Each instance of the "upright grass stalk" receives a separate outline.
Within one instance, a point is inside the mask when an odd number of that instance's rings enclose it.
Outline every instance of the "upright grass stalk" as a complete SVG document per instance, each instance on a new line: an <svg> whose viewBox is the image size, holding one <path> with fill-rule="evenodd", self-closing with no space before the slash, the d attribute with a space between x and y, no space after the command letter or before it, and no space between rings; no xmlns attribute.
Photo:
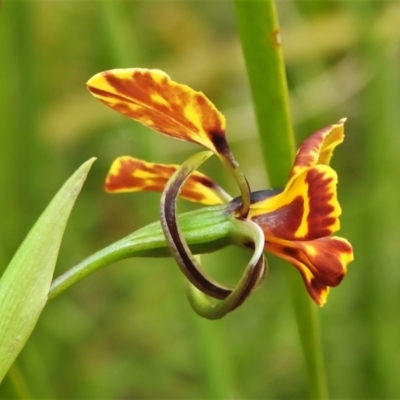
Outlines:
<svg viewBox="0 0 400 400"><path fill-rule="evenodd" d="M273 0L257 0L253 1L239 0L234 0L236 12L238 29L246 65L260 137L262 149L270 182L273 187L284 186L286 182L293 162L295 151L294 139L289 108L288 95L281 44L280 34Z"/></svg>
<svg viewBox="0 0 400 400"><path fill-rule="evenodd" d="M271 186L276 187L284 187L292 165L295 153L294 138L289 108L288 90L286 81L284 63L282 52L279 27L275 5L273 0L234 0L238 29L248 74L262 149ZM292 293L297 323L310 380L310 396L314 399L327 399L327 393L316 309L306 294L300 280L294 270L288 270L288 277Z"/></svg>

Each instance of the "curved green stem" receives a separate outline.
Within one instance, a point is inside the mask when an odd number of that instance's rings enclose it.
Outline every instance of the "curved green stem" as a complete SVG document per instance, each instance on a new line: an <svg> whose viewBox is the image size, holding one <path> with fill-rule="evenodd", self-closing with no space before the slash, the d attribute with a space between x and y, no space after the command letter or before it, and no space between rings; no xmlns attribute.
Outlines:
<svg viewBox="0 0 400 400"><path fill-rule="evenodd" d="M237 215L242 218L246 218L249 212L251 201L251 194L250 187L246 178L244 174L239 170L239 165L230 149L225 137L223 139L223 144L220 150L215 151L215 153L220 159L223 164L229 171L234 178L240 190L241 202L239 209L237 211Z"/></svg>
<svg viewBox="0 0 400 400"><path fill-rule="evenodd" d="M155 222L95 253L67 271L52 282L48 296L49 301L70 287L101 268L117 261L132 257L169 257L170 253L161 226L160 222ZM227 205L221 205L201 209L182 214L178 220L186 240L192 251L198 254L212 252L231 244L232 240L229 235L231 222L226 211Z"/></svg>
<svg viewBox="0 0 400 400"><path fill-rule="evenodd" d="M191 305L195 312L201 316L208 319L219 319L235 309L243 303L253 290L257 288L265 276L265 262L263 254L265 240L264 235L260 227L254 223L250 221L232 218L232 235L240 240L242 245L248 245L249 242L253 243L255 248L253 255L239 281L235 286L231 293L224 299L216 303L214 303L202 292L189 283L188 296Z"/></svg>
<svg viewBox="0 0 400 400"><path fill-rule="evenodd" d="M250 187L246 178L244 174L240 171L238 162L235 160L234 156L229 147L228 143L224 140L224 147L223 151L215 153L220 159L223 164L228 170L231 174L235 180L240 190L241 202L239 209L237 211L237 215L242 218L246 218L249 212L251 201L251 194Z"/></svg>
<svg viewBox="0 0 400 400"><path fill-rule="evenodd" d="M236 181L238 185L241 195L241 203L240 207L237 212L238 216L242 218L246 218L248 214L250 208L251 200L251 194L249 185L245 175L238 169L238 165L233 158L233 162L229 163L224 158L223 160L224 164L228 169Z"/></svg>
<svg viewBox="0 0 400 400"><path fill-rule="evenodd" d="M268 173L272 187L284 187L293 161L295 152L293 132L289 109L289 101L277 14L273 0L234 0L239 33L247 69L260 137L261 145ZM296 318L310 379L310 391L313 399L326 399L327 395L322 353L316 312L316 308L305 294L300 280L295 271L290 270L288 274L293 296Z"/></svg>

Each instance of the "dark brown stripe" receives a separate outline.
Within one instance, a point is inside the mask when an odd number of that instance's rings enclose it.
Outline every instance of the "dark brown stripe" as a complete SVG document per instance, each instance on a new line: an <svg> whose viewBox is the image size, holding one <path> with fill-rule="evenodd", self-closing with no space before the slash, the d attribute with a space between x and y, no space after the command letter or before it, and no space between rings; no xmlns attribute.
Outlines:
<svg viewBox="0 0 400 400"><path fill-rule="evenodd" d="M212 282L206 277L202 273L195 264L190 256L187 252L183 243L178 227L176 215L176 199L187 174L182 173L182 175L165 191L165 199L161 209L161 218L164 223L163 225L168 231L166 237L168 241L171 251L182 271L192 284L204 293L212 297L219 299L224 299L231 293L230 289L217 285Z"/></svg>

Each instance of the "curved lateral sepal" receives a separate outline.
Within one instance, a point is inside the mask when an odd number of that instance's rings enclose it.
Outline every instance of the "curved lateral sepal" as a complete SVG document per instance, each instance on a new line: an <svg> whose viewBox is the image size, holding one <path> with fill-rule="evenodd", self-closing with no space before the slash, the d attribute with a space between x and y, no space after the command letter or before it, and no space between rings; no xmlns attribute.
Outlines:
<svg viewBox="0 0 400 400"><path fill-rule="evenodd" d="M258 287L263 280L266 274L266 265L263 254L264 240L264 236L262 230L255 224L250 221L234 219L233 217L232 222L232 232L234 236L239 238L243 245L249 245L249 240L254 246L254 253L239 281L229 296L217 303L213 303L210 298L193 286L189 285L188 294L189 301L194 311L199 315L207 319L220 319L238 307L244 302L254 289Z"/></svg>
<svg viewBox="0 0 400 400"><path fill-rule="evenodd" d="M230 295L232 289L221 285L209 278L205 276L185 240L178 226L176 211L176 200L180 192L182 187L191 174L207 159L213 154L211 151L205 151L196 154L183 163L177 171L172 175L164 189L161 199L160 215L162 228L169 248L173 256L183 273L194 286L202 292L218 299L223 299Z"/></svg>

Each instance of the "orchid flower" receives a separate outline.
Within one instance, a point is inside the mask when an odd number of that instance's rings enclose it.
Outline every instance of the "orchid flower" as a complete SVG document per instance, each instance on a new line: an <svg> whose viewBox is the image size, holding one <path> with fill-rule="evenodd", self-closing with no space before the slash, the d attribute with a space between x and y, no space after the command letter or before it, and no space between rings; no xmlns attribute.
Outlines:
<svg viewBox="0 0 400 400"><path fill-rule="evenodd" d="M336 192L337 174L329 165L334 149L344 138L344 119L311 135L299 148L285 188L252 192L229 147L225 134L225 118L204 94L171 80L169 76L160 70L134 69L116 69L96 74L87 83L89 91L104 104L121 113L164 135L198 144L208 149L192 157L180 166L151 163L128 156L119 157L114 161L106 178L105 189L111 193L143 191L162 191L160 214L162 230L171 253L186 276L193 285L191 303L199 311L195 298L199 294L224 299L228 312L240 305L261 282L265 274L264 250L278 256L292 264L299 270L309 295L321 307L326 301L329 288L337 286L346 274L347 266L353 259L352 247L346 239L330 235L340 229L339 218L341 211ZM229 224L220 246L233 243L252 249L254 253L239 284L234 288L229 288L214 281L203 273L192 251L196 252L196 243L190 242L190 218L176 216L176 199L179 197L206 205L201 218L212 215L224 215ZM233 200L219 185L196 169L212 154L216 155L230 172L238 184L241 195ZM200 217L196 215L191 223L199 230ZM209 232L223 224L222 220L214 226L206 225ZM179 225L184 219L189 228L181 229Z"/></svg>

